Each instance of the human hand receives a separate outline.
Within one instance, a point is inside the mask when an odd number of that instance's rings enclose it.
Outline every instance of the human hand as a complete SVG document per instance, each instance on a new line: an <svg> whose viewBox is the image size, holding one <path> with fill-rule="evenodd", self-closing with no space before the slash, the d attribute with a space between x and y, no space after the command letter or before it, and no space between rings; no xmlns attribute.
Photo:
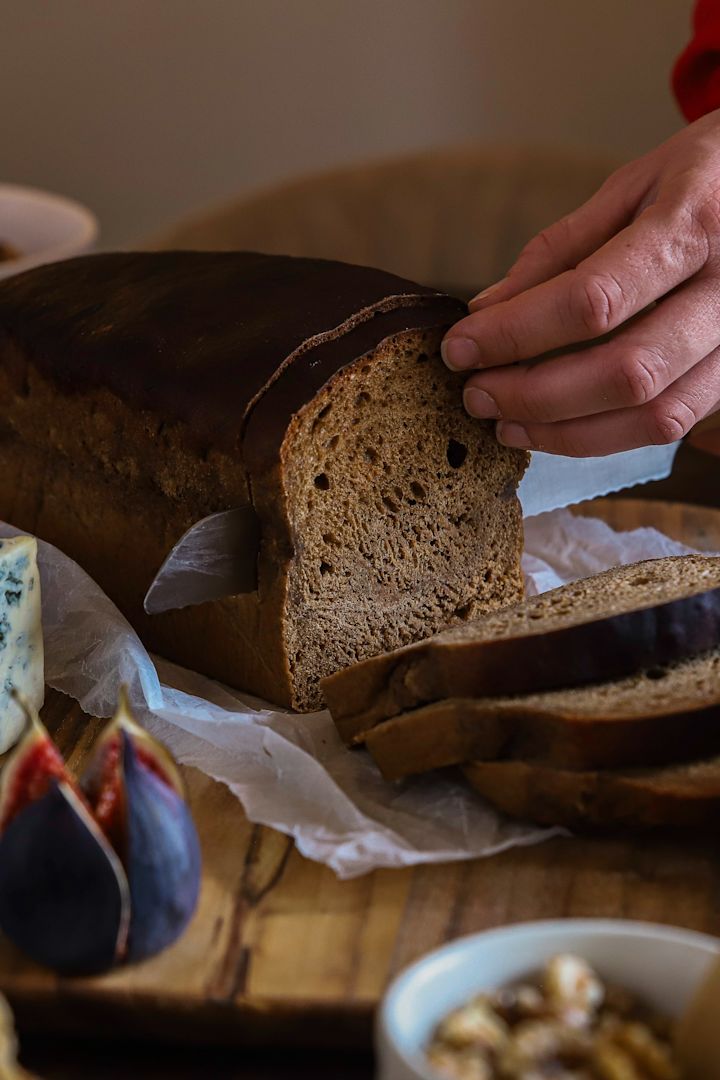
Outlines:
<svg viewBox="0 0 720 1080"><path fill-rule="evenodd" d="M498 418L497 435L502 444L580 457L601 455L682 438L700 420L720 408L720 110L694 123L648 154L616 171L587 203L531 240L505 279L470 302L470 314L450 329L443 343L443 358L452 370L479 370L465 384L464 399L467 412L481 418ZM615 329L617 333L602 343L578 347ZM541 354L573 345L556 357L542 358Z"/></svg>

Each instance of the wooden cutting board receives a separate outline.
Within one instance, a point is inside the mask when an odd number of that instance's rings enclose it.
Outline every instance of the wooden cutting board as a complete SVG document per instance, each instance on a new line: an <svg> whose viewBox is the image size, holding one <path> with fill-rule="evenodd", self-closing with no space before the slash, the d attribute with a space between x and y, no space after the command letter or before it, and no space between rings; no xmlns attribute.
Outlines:
<svg viewBox="0 0 720 1080"><path fill-rule="evenodd" d="M615 836L560 840L482 860L405 870L383 870L349 882L339 882L330 871L301 857L283 834L248 824L237 801L222 787L195 770L185 770L206 861L200 908L187 934L176 946L151 962L93 979L60 979L26 961L6 941L0 941L0 989L8 994L25 1028L125 1037L140 1034L171 1040L357 1045L369 1042L372 1013L390 977L424 952L462 934L522 920L568 916L607 916L660 921L720 935L720 860L710 844L692 838ZM699 548L720 550L720 510L619 498L585 505L578 512L597 514L618 528L652 525ZM83 715L68 699L53 693L45 709L45 720L75 769L82 766L101 724Z"/></svg>

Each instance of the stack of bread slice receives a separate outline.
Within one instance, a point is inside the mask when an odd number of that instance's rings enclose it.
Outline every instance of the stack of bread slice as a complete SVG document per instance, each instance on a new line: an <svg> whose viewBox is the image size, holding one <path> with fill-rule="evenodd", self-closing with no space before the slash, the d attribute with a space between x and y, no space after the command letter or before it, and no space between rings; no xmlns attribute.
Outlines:
<svg viewBox="0 0 720 1080"><path fill-rule="evenodd" d="M586 825L699 825L720 819L720 558L692 555L651 560L610 570L551 591L416 643L357 664L324 680L322 690L341 735L349 745L365 744L388 781L448 766L460 766L472 786L504 812L545 824Z"/></svg>

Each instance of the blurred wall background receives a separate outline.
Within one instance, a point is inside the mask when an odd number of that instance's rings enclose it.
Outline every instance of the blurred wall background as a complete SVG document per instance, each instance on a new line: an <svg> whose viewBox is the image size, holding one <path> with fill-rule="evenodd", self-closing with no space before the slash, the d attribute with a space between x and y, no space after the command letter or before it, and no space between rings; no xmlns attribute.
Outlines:
<svg viewBox="0 0 720 1080"><path fill-rule="evenodd" d="M104 245L125 244L200 206L295 175L342 163L469 139L569 146L633 157L667 136L682 123L667 84L672 61L689 37L691 0L440 0L0 0L0 179L51 188L81 198L100 215Z"/></svg>

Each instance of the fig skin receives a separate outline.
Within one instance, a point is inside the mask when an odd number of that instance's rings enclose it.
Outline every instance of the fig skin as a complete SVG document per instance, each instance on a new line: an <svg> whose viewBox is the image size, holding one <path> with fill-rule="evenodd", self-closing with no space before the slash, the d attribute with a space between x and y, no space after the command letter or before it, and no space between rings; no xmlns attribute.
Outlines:
<svg viewBox="0 0 720 1080"><path fill-rule="evenodd" d="M88 811L69 785L52 780L47 795L25 807L10 823L0 839L0 928L20 949L37 962L66 974L93 974L105 971L114 965L125 950L130 914L130 892L123 866Z"/></svg>
<svg viewBox="0 0 720 1080"><path fill-rule="evenodd" d="M151 769L143 763L130 736L123 732L123 766L125 786L126 826L126 867L130 888L132 917L128 947L128 961L135 962L151 956L167 947L182 934L197 907L201 878L201 857L198 836L186 802Z"/></svg>

